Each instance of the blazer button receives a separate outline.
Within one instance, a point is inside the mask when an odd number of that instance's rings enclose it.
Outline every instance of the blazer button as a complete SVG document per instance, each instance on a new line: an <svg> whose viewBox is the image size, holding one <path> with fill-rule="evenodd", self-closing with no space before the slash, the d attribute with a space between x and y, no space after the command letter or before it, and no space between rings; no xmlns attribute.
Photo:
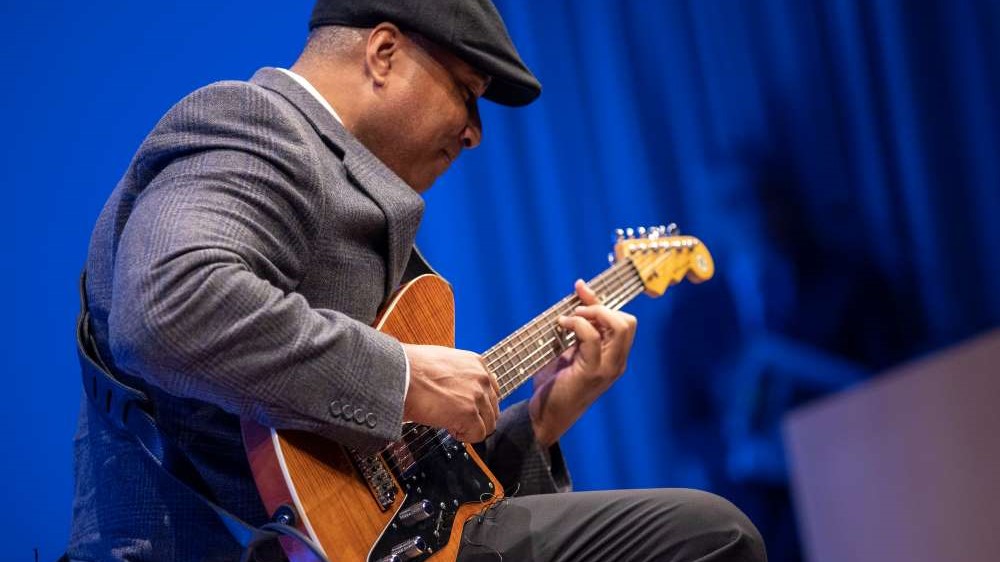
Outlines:
<svg viewBox="0 0 1000 562"><path fill-rule="evenodd" d="M377 425L377 419L374 413L368 413L366 417L366 423L369 428L375 428Z"/></svg>
<svg viewBox="0 0 1000 562"><path fill-rule="evenodd" d="M334 400L329 403L329 408L331 415L335 417L339 417L343 410L343 406L338 400Z"/></svg>
<svg viewBox="0 0 1000 562"><path fill-rule="evenodd" d="M364 411L360 406L354 410L353 417L355 423L359 424L363 424L365 421Z"/></svg>

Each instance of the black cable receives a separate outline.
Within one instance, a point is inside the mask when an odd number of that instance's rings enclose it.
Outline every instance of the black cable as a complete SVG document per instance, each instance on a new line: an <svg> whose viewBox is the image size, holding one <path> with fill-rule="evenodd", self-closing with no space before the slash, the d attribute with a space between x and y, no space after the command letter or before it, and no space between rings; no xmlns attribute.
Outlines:
<svg viewBox="0 0 1000 562"><path fill-rule="evenodd" d="M283 523L271 522L261 526L259 530L274 533L276 536L270 538L277 538L277 534L287 536L297 540L307 547L320 562L330 562L323 553L319 546L303 533L294 527ZM242 562L249 562L258 543L249 545L241 559Z"/></svg>

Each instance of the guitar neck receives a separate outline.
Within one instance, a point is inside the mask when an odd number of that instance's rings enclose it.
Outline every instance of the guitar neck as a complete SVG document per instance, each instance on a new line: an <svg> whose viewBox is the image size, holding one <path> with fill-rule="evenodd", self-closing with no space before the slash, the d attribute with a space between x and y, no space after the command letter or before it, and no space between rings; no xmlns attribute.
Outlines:
<svg viewBox="0 0 1000 562"><path fill-rule="evenodd" d="M488 369L496 376L500 389L500 397L505 398L533 376L537 371L575 343L575 334L560 327L557 322L559 316L572 314L573 310L582 303L575 293L564 298L485 352L483 358ZM619 309L644 291L643 281L635 265L629 260L621 260L587 282L605 305L614 310Z"/></svg>

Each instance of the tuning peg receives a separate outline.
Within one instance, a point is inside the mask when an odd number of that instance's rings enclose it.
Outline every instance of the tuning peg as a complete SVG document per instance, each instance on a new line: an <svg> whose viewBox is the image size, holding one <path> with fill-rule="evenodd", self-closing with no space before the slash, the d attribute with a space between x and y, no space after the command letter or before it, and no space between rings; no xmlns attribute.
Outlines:
<svg viewBox="0 0 1000 562"><path fill-rule="evenodd" d="M680 230L676 224L677 223L670 223L666 227L660 226L668 235L672 236L676 236L680 234Z"/></svg>
<svg viewBox="0 0 1000 562"><path fill-rule="evenodd" d="M625 232L622 228L617 228L614 232L615 241L617 242L623 240L625 236Z"/></svg>
<svg viewBox="0 0 1000 562"><path fill-rule="evenodd" d="M615 256L613 252L609 252L607 257L608 259L609 264L612 265L615 263Z"/></svg>
<svg viewBox="0 0 1000 562"><path fill-rule="evenodd" d="M634 238L634 230L631 228L626 228L625 231L627 238L632 239Z"/></svg>
<svg viewBox="0 0 1000 562"><path fill-rule="evenodd" d="M652 240L656 240L661 234L660 230L655 226L650 226L648 229L648 238Z"/></svg>
<svg viewBox="0 0 1000 562"><path fill-rule="evenodd" d="M645 237L647 232L645 227L638 227L637 229L637 233L639 237Z"/></svg>

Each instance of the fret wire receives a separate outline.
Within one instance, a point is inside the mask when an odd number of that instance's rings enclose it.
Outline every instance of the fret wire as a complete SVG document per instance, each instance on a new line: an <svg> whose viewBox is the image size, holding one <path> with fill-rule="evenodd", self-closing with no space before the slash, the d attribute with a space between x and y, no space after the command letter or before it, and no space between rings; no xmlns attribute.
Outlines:
<svg viewBox="0 0 1000 562"><path fill-rule="evenodd" d="M549 357L541 356L534 359L525 369L524 374L521 374L517 379L505 381L501 386L501 397L504 398L508 395L508 390L512 391L514 388L518 387L533 376L535 372L555 357ZM624 305L642 292L642 283L641 280L628 289L634 292L630 295L622 295L625 297L619 305ZM572 332L566 335L567 341L566 348L570 347L575 344L575 336ZM558 337L551 337L547 342L554 342Z"/></svg>
<svg viewBox="0 0 1000 562"><path fill-rule="evenodd" d="M550 334L555 331L556 326L554 320L543 327L534 327L533 339L543 342L527 357L531 357L541 350L545 351L540 358L533 359L529 365L532 366L539 362L543 365L558 356L563 350L572 345L560 346L560 350L557 354L550 345L559 339L551 337ZM530 376L531 374L526 367L523 371L521 366L527 358L525 357L519 357L520 361L514 365L517 371L515 376L511 370L505 373L500 373L499 379L501 375L505 380L501 383L501 387L508 385L508 376L513 375L515 384L520 384L518 381L522 380L526 373ZM601 287L598 285L606 285L605 281L611 281L610 278L601 279L602 283L595 283L602 291L611 287ZM616 294L621 288L620 284L611 295ZM621 277L620 272L616 272L616 277ZM632 272L637 275L638 272L632 268Z"/></svg>
<svg viewBox="0 0 1000 562"><path fill-rule="evenodd" d="M526 369L525 374L515 381L509 381L502 389L503 397L507 396L507 391L511 391L522 384L533 376L535 372L553 359L542 356L533 360ZM631 289L634 291L622 304L624 304L636 296L641 293L641 282ZM570 347L576 344L576 339L575 334L571 333L566 335L566 347ZM557 338L551 338L550 342L555 340Z"/></svg>
<svg viewBox="0 0 1000 562"><path fill-rule="evenodd" d="M550 357L545 355L541 355L532 359L525 369L525 373L521 373L518 368L519 375L516 379L505 381L501 386L502 390L521 383L532 376L537 369L551 361L555 356ZM625 294L620 295L616 295L616 300L621 297L621 302L612 303L616 309L623 305L639 294L641 293L642 281L638 281L623 289ZM563 349L570 347L575 344L575 336L571 331L564 336L567 340ZM551 344L560 338L558 336L550 335L544 343Z"/></svg>
<svg viewBox="0 0 1000 562"><path fill-rule="evenodd" d="M560 315L566 315L579 304L579 299L574 295L570 295L557 304L538 316L526 326L516 332L517 336L508 337L516 346L518 341L544 341L546 336L554 327L556 318ZM620 283L622 278L628 278L630 273L636 276L637 272L630 262L623 262L629 267L610 268L590 282L592 289L597 289L604 292L609 284ZM503 347L506 356L497 361L487 360L487 367L495 369L494 373L498 380L512 374L514 371L505 371L508 362L516 368L524 362L523 352L519 349L516 355L517 362L509 361L509 354ZM529 355L533 355L545 346L531 346L535 348ZM526 337L528 333L532 334L530 338Z"/></svg>
<svg viewBox="0 0 1000 562"><path fill-rule="evenodd" d="M511 367L523 362L526 342L537 340L538 327L542 325L548 325L553 314L549 313L539 318L518 332L516 337L510 339L505 346L499 350L500 356L492 355L487 357L487 365L498 378L503 378ZM563 311L554 311L558 313Z"/></svg>
<svg viewBox="0 0 1000 562"><path fill-rule="evenodd" d="M565 297L545 311L534 318L529 324L566 305L568 301L577 299L576 294L570 294ZM621 261L610 267L593 279L594 282L602 278L602 276L609 275L625 269L624 265L631 265L631 262ZM497 344L485 352L484 355L488 354L495 349L501 349L515 336L517 331L502 340Z"/></svg>
<svg viewBox="0 0 1000 562"><path fill-rule="evenodd" d="M570 309L575 307L579 302L575 294L565 297L559 302L537 316L523 328L512 334L491 349L486 351L483 355L492 355L500 351L505 355L510 355L508 350L511 346L512 340L516 340L518 335L535 327L543 321L547 323L560 314L565 314ZM611 278L620 276L620 272L628 269L623 267L611 267L593 280L591 284L598 284ZM500 356L498 361L489 361L488 366L502 364L506 357Z"/></svg>

